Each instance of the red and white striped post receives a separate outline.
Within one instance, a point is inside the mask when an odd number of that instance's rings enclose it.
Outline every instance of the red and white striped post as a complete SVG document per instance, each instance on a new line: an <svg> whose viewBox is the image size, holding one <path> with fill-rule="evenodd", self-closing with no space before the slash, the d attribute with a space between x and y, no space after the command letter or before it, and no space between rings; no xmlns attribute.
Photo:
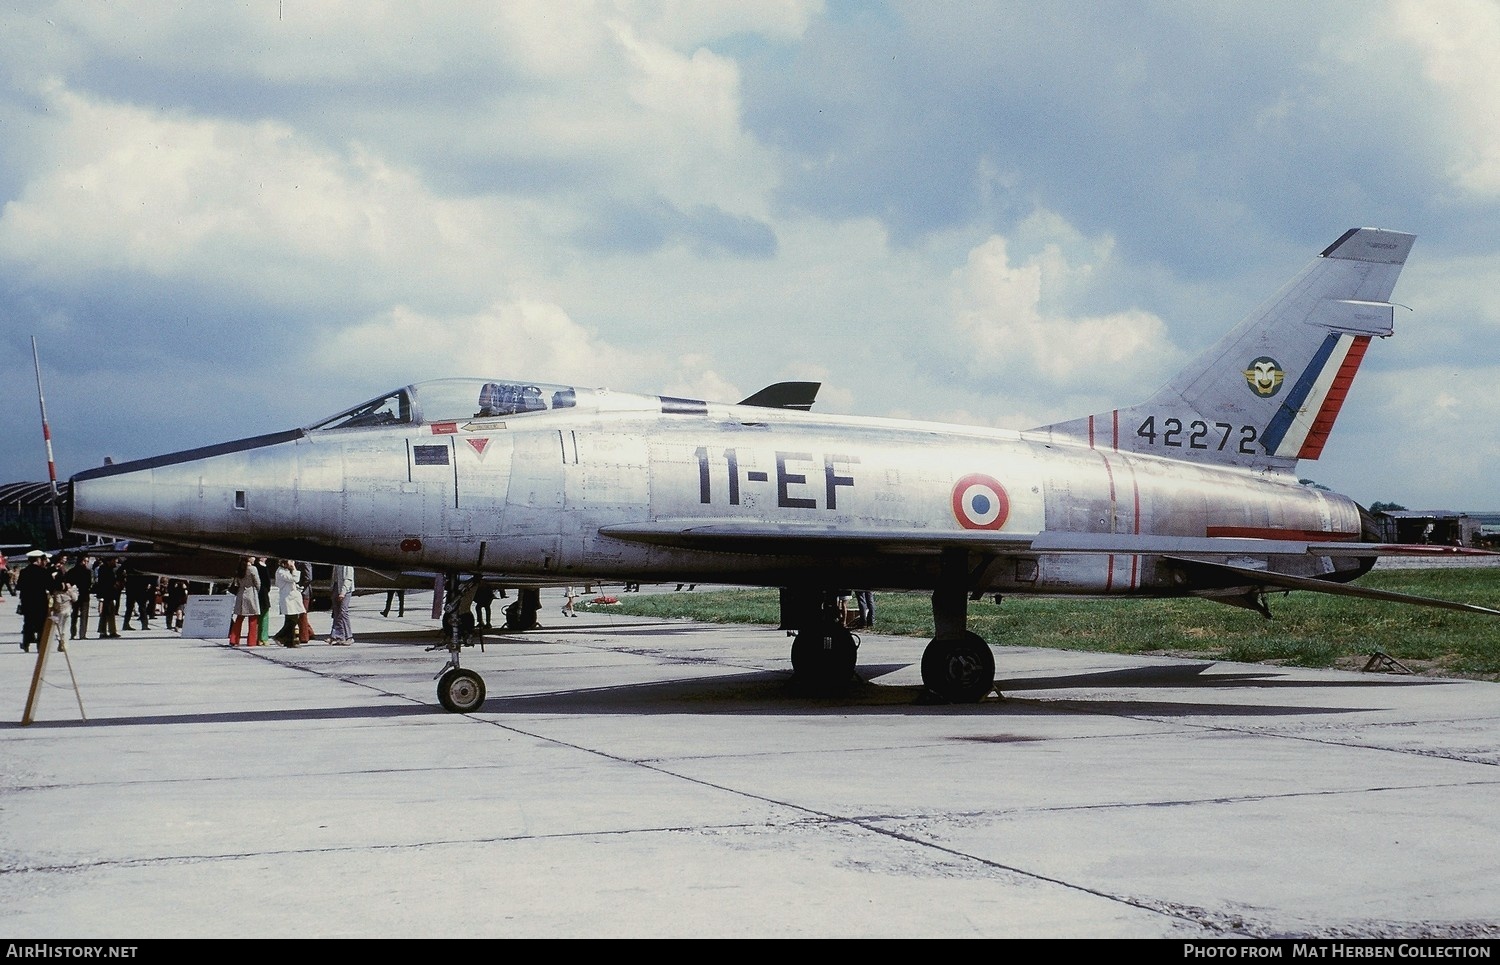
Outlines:
<svg viewBox="0 0 1500 965"><path fill-rule="evenodd" d="M57 477L50 430L43 393L36 339L34 334L31 338L43 434L46 451L55 535L61 544L63 535L58 497Z"/></svg>

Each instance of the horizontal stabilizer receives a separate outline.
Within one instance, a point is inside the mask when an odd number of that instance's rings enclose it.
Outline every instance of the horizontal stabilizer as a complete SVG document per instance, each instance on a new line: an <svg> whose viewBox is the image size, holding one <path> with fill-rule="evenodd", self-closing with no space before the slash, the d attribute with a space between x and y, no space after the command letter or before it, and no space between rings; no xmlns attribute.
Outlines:
<svg viewBox="0 0 1500 965"><path fill-rule="evenodd" d="M1481 606L1387 591L1307 577L1303 577L1183 558L1176 561L1202 574L1217 574L1255 587L1291 590L1304 590L1328 594L1447 609L1500 617L1500 610Z"/></svg>
<svg viewBox="0 0 1500 965"><path fill-rule="evenodd" d="M1493 557L1500 553L1475 548L1418 544L1371 543L1355 541L1316 541L1251 537L1215 536L1196 537L1074 532L1045 532L1034 535L1030 549L1040 553L1102 553L1144 555L1176 555L1323 556L1356 558L1405 557Z"/></svg>

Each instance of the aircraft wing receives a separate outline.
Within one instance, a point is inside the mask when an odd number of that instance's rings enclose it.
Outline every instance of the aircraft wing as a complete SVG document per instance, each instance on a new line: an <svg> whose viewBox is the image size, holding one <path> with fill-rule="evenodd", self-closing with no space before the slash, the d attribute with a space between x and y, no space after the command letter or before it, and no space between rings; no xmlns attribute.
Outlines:
<svg viewBox="0 0 1500 965"><path fill-rule="evenodd" d="M1044 531L1027 533L988 530L854 527L814 524L790 524L681 519L601 526L601 534L629 541L691 549L731 552L776 552L809 555L834 555L867 550L889 555L930 555L950 548L992 553L1157 555L1189 558L1201 556L1335 556L1348 557L1413 556L1500 556L1485 550L1443 546L1242 537L1198 537Z"/></svg>
<svg viewBox="0 0 1500 965"><path fill-rule="evenodd" d="M975 530L945 531L904 528L854 528L815 524L784 524L690 520L660 520L648 523L616 524L600 527L600 534L629 541L691 549L746 553L788 553L798 555L837 555L853 552L874 552L892 555L931 555L946 549L963 547L983 552L1028 552L1037 534L1014 534Z"/></svg>
<svg viewBox="0 0 1500 965"><path fill-rule="evenodd" d="M720 521L660 520L656 522L608 525L599 531L614 538L679 548L733 552L769 552L816 556L868 551L885 555L930 555L954 548L998 555L1095 553L1162 556L1198 573L1204 583L1226 589L1244 587L1303 590L1500 616L1500 610L1219 562L1201 557L1248 556L1495 556L1500 554L1471 548L1424 545L1222 537L1185 537L1061 532L1007 533L980 530L936 531L901 528L842 528L813 524L794 525Z"/></svg>

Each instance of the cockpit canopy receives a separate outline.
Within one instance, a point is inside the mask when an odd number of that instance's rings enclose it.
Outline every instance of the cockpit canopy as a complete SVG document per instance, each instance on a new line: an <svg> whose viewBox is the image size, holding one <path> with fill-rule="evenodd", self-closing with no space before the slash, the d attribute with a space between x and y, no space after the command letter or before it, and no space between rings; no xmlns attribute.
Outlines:
<svg viewBox="0 0 1500 965"><path fill-rule="evenodd" d="M310 426L308 430L329 430L425 424L514 416L578 406L581 397L587 404L594 400L595 390L543 383L518 382L495 379L442 379L410 385L366 402Z"/></svg>

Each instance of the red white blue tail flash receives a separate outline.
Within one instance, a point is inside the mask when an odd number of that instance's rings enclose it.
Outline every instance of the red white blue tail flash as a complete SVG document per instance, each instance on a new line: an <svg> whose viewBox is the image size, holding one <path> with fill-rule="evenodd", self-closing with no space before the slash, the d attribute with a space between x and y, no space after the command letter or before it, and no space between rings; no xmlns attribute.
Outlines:
<svg viewBox="0 0 1500 965"><path fill-rule="evenodd" d="M1331 333L1325 340L1266 428L1262 443L1272 455L1303 459L1316 459L1321 453L1370 341L1369 336Z"/></svg>

